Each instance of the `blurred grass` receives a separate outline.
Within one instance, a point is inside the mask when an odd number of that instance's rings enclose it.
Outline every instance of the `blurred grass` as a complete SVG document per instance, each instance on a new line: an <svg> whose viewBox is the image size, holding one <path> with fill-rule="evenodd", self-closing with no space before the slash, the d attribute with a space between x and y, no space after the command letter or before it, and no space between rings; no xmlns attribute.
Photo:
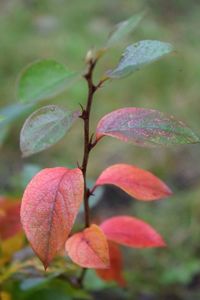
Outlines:
<svg viewBox="0 0 200 300"><path fill-rule="evenodd" d="M116 64L125 45L143 39L156 39L170 42L176 47L176 53L138 72L126 79L105 84L96 97L93 112L93 128L100 117L112 110L125 106L136 106L152 108L171 113L184 120L199 132L199 115L200 111L199 94L200 66L199 62L200 42L199 34L200 16L200 1L151 0L133 1L111 0L92 1L36 0L1 0L0 6L0 107L17 102L16 95L16 80L21 70L29 63L40 58L53 58L64 63L72 70L84 70L84 57L89 48L103 45L108 34L114 24L147 7L148 14L135 32L131 34L128 40L116 49L112 49L100 62L96 74L97 80L103 72ZM106 137L91 155L91 163L88 174L93 180L105 166L118 162L131 163L151 170L169 184L177 194L172 199L152 204L137 203L133 207L133 213L148 221L163 233L170 247L163 251L142 251L128 252L129 277L131 292L134 296L139 295L142 289L148 293L168 293L172 288L182 297L180 287L188 285L200 268L199 253L199 214L200 210L199 195L200 172L199 167L200 147L196 145L154 150L137 148ZM16 122L1 149L0 175L1 185L1 193L11 193L21 195L22 191L20 184L17 188L15 179L27 163L43 167L61 165L76 165L77 160L81 161L82 134L81 121L78 122L65 139L51 149L24 160L21 159L18 143L20 131L24 118ZM70 108L76 108L78 104L86 101L86 86L84 82L80 82L49 103L57 103ZM185 290L185 299L190 299Z"/></svg>

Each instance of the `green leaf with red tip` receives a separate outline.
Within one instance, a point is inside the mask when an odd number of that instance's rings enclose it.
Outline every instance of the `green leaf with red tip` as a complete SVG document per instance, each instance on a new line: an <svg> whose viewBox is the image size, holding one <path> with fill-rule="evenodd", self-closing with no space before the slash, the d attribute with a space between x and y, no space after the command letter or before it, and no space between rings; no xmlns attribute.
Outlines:
<svg viewBox="0 0 200 300"><path fill-rule="evenodd" d="M73 225L83 198L83 192L84 188L82 171L78 168L74 169L69 169L62 167L57 167L55 168L44 169L34 176L28 185L23 196L21 210L21 221L27 237L33 249L43 263L45 268L47 267L57 253L62 250Z"/></svg>
<svg viewBox="0 0 200 300"><path fill-rule="evenodd" d="M96 134L97 140L104 136L111 136L126 142L131 142L136 145L148 147L163 146L167 146L179 144L199 143L200 139L198 135L193 132L188 126L181 121L176 120L173 115L168 115L156 110L150 109L131 107L116 110L104 116L99 122L96 130Z"/></svg>
<svg viewBox="0 0 200 300"><path fill-rule="evenodd" d="M104 269L109 267L109 255L108 244L105 236L102 230L98 226L94 224L87 228L81 232L75 234L67 240L65 247L67 253L73 262L85 268L93 268Z"/></svg>
<svg viewBox="0 0 200 300"><path fill-rule="evenodd" d="M110 218L104 221L100 226L107 238L107 239L122 245L135 248L164 247L165 243L162 238L150 225L139 219L133 217L125 216L118 216Z"/></svg>
<svg viewBox="0 0 200 300"><path fill-rule="evenodd" d="M100 175L95 184L95 187L100 186L107 184L115 185L123 190L131 196L139 200L143 200L147 201L151 200L155 200L167 197L172 194L171 190L167 186L167 185L151 173L147 171L143 170L131 165L123 164L118 164L111 166L104 170Z"/></svg>

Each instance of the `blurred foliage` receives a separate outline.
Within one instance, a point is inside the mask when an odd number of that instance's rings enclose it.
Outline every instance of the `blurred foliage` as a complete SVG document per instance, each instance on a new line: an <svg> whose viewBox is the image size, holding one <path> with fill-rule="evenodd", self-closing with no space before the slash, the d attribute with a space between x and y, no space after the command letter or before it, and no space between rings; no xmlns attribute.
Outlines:
<svg viewBox="0 0 200 300"><path fill-rule="evenodd" d="M143 39L156 39L172 43L177 50L175 55L148 67L127 79L111 82L105 85L96 97L93 113L94 129L98 118L112 110L125 106L136 106L157 109L172 113L198 130L200 108L199 103L199 86L200 70L199 59L200 43L199 34L200 4L198 0L126 0L77 1L57 0L0 0L0 99L1 103L0 118L0 135L1 153L0 170L1 194L20 198L26 184L35 173L42 168L63 165L74 166L81 159L82 139L81 120L65 138L51 149L23 160L19 151L19 131L25 119L38 104L34 107L20 105L15 93L16 79L25 66L36 59L51 58L66 64L70 70L79 71L84 69L84 58L88 48L101 46L114 24L145 8L148 12L138 28L123 45L109 51L99 64L96 77L116 65L122 51L128 44ZM5 300L10 299L92 299L135 299L139 300L176 299L198 299L200 294L200 260L199 253L200 237L199 233L200 213L200 190L198 186L200 182L200 171L199 166L200 146L188 146L153 150L137 148L106 137L92 153L89 175L93 181L103 168L117 162L130 163L150 170L167 182L173 188L175 196L164 201L145 204L130 200L122 193L113 189L111 194L105 191L100 202L94 210L94 216L101 218L111 215L116 211L135 215L153 225L167 239L168 247L164 250L125 250L125 274L128 281L128 289L123 291L113 285L103 283L90 271L86 278L88 293L71 287L67 281L68 276L80 272L64 258L55 263L45 275L37 259L33 259L31 250L24 247L25 241L23 236L14 241L2 241L0 263L0 283L2 290L1 298ZM53 99L49 103L59 103L70 109L76 109L79 103L84 103L86 94L86 84L80 81L60 96ZM66 277L66 285L62 282Z"/></svg>

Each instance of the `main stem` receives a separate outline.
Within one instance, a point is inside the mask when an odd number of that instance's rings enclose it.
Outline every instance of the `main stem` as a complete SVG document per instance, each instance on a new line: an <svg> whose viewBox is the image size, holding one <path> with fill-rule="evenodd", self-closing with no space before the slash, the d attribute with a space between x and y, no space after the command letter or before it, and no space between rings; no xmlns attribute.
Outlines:
<svg viewBox="0 0 200 300"><path fill-rule="evenodd" d="M90 215L89 202L89 198L91 194L90 190L87 186L86 178L89 155L91 150L95 145L96 144L92 142L92 136L90 136L90 117L91 109L93 98L95 92L99 86L95 86L93 82L93 71L96 64L96 61L91 61L88 66L88 70L84 77L86 79L88 87L88 94L87 103L85 108L86 109L82 108L82 113L81 118L83 119L84 123L84 153L81 168L83 174L84 182L84 204L85 224L85 228L89 227L90 225ZM79 285L82 286L83 282L86 272L87 269L83 268L79 277L78 280Z"/></svg>
<svg viewBox="0 0 200 300"><path fill-rule="evenodd" d="M90 136L90 115L93 97L95 92L97 88L93 83L93 72L96 62L97 61L93 62L90 62L89 65L88 71L84 76L87 82L88 86L88 97L86 107L82 112L81 118L83 119L84 123L84 152L82 164L81 168L83 173L84 183L84 202L85 222L85 227L89 227L90 225L89 204L90 191L87 186L86 179L87 167L88 163L89 155L90 152L93 147L92 140Z"/></svg>

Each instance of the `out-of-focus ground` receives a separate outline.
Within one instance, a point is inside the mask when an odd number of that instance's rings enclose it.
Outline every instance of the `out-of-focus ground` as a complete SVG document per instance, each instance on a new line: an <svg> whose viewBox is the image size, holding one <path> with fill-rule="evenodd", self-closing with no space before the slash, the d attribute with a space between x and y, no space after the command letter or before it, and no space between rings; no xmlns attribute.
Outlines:
<svg viewBox="0 0 200 300"><path fill-rule="evenodd" d="M196 0L139 0L132 1L112 0L107 1L81 0L70 1L60 0L1 0L0 5L0 104L1 108L17 102L16 93L16 80L21 70L29 63L40 58L53 58L66 64L72 70L84 69L84 57L89 48L102 45L113 25L139 11L146 8L148 13L137 29L123 45L109 51L99 64L96 74L97 79L103 72L116 64L125 45L144 39L156 39L170 42L176 47L176 53L158 62L146 67L128 78L107 83L96 96L93 111L93 129L101 117L112 110L127 106L136 106L156 109L173 114L183 120L200 133L199 117L200 113L200 3ZM124 250L126 270L125 275L128 281L128 291L120 292L113 289L94 293L97 299L111 299L110 292L114 299L154 300L161 299L180 300L200 299L200 145L179 146L165 149L154 149L138 148L111 138L104 138L91 155L88 175L93 181L105 167L118 162L133 164L152 171L172 188L174 195L170 199L149 203L142 203L125 197L124 193L110 187L106 189L102 200L93 211L95 216L100 214L102 218L116 214L131 214L149 222L165 237L168 247L163 250ZM23 160L19 150L19 132L26 115L14 122L5 139L2 138L0 168L0 193L21 197L27 178L38 169L60 165L75 166L77 161L81 161L82 149L82 136L81 121L79 121L63 140L50 149ZM52 99L47 103L57 103L67 108L74 109L78 104L86 102L86 86L84 82L79 82L57 98ZM42 102L39 106L48 102Z"/></svg>

